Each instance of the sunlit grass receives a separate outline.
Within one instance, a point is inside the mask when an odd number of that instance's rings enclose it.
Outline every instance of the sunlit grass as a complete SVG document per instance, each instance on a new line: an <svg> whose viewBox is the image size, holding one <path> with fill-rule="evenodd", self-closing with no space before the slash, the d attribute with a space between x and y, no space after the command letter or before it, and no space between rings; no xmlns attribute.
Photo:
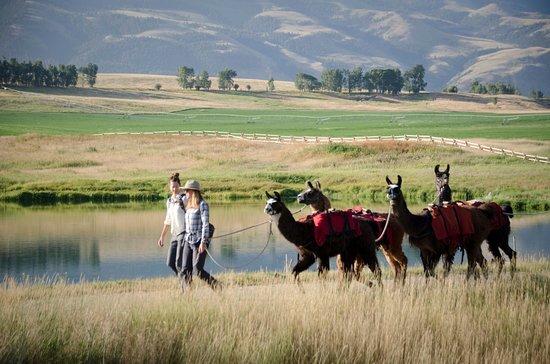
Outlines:
<svg viewBox="0 0 550 364"><path fill-rule="evenodd" d="M176 278L72 284L63 283L19 284L7 281L0 290L0 361L91 361L158 362L177 361L200 362L453 362L546 362L550 348L548 326L550 315L550 263L546 260L519 262L519 272L512 278L506 273L499 279L493 273L488 280L465 282L465 273L456 269L445 282L435 280L425 283L418 269L414 269L404 287L396 286L386 277L384 288L371 288L356 282L346 289L334 273L325 281L319 281L314 273L306 274L298 286L286 274L260 273L232 273L218 276L225 286L221 292L214 292L199 282L192 290L182 295Z"/></svg>

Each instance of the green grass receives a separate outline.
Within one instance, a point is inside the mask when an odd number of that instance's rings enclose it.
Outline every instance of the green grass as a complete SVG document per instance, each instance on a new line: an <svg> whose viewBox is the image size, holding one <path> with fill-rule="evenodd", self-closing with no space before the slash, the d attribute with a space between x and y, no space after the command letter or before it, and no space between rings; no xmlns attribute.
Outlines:
<svg viewBox="0 0 550 364"><path fill-rule="evenodd" d="M301 285L296 284L288 273L229 273L217 276L225 287L219 292L213 292L202 283L194 282L194 287L183 295L175 278L69 284L62 282L17 283L7 280L0 288L0 362L102 362L299 363L436 362L547 363L550 344L548 325L550 318L550 265L547 258L535 261L519 261L517 274L512 278L506 273L499 278L493 270L488 280L465 282L464 270L456 266L445 281L433 279L426 283L417 267L412 269L404 286L395 286L385 271L384 287L368 287L355 281L347 288L340 283L335 272L331 272L326 280L320 281L313 272L303 274Z"/></svg>
<svg viewBox="0 0 550 364"><path fill-rule="evenodd" d="M404 112L354 112L299 110L248 110L226 109L193 109L178 113L166 114L139 114L127 116L115 114L26 112L0 111L0 135L15 135L29 133L61 135L70 134L86 134L110 132L140 132L170 130L215 130L231 132L264 133L284 135L342 136L419 134L460 138L484 138L501 139L524 138L542 140L550 139L550 114L518 115L503 125L504 115L476 113Z"/></svg>

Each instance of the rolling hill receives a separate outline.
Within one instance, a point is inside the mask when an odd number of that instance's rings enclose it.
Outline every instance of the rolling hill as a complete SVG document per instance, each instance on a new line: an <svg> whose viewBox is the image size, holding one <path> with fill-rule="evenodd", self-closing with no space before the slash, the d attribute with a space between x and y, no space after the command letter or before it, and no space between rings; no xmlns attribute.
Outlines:
<svg viewBox="0 0 550 364"><path fill-rule="evenodd" d="M98 63L102 72L126 72L174 74L178 65L187 65L214 73L225 67L235 68L241 77L266 79L271 76L281 80L292 80L296 72L306 72L318 75L325 67L398 67L405 69L417 63L425 64L429 90L439 90L446 84L456 84L465 92L471 80L514 82L525 94L534 88L549 91L550 16L548 6L538 1L452 1L448 0L370 1L342 0L305 1L271 0L252 2L243 0L229 1L216 0L203 2L158 0L112 1L8 0L0 3L0 57L27 59L41 58L48 63Z"/></svg>

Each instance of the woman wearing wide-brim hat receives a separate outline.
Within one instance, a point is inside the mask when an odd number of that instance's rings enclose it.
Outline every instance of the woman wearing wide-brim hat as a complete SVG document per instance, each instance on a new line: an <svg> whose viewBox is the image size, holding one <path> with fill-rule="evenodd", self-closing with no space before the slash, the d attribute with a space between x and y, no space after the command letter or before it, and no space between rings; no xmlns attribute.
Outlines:
<svg viewBox="0 0 550 364"><path fill-rule="evenodd" d="M204 266L207 254L206 249L209 247L210 239L209 206L202 196L200 183L195 180L188 180L182 189L185 191L184 203L186 212L185 215L186 230L184 236L182 255L182 267L183 283L186 285L191 284L193 272L201 279L205 281L213 288L219 285L217 280L204 270Z"/></svg>

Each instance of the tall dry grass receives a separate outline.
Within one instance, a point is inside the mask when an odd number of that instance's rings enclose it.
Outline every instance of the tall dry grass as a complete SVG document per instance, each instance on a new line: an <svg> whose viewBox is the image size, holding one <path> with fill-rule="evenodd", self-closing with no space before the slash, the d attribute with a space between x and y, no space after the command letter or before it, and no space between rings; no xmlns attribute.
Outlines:
<svg viewBox="0 0 550 364"><path fill-rule="evenodd" d="M455 272L444 282L433 280L426 283L417 270L402 288L386 281L383 288L369 288L357 282L345 289L333 274L325 281L319 281L313 273L306 276L301 287L284 277L266 273L244 274L227 274L219 277L226 284L222 292L214 292L200 283L183 295L175 278L136 281L88 283L69 285L63 283L35 285L5 283L0 291L0 362L97 361L148 362L320 362L383 362L430 363L434 362L543 363L550 357L549 310L550 264L548 260L519 262L520 271L513 279L508 276L466 283L463 272Z"/></svg>

